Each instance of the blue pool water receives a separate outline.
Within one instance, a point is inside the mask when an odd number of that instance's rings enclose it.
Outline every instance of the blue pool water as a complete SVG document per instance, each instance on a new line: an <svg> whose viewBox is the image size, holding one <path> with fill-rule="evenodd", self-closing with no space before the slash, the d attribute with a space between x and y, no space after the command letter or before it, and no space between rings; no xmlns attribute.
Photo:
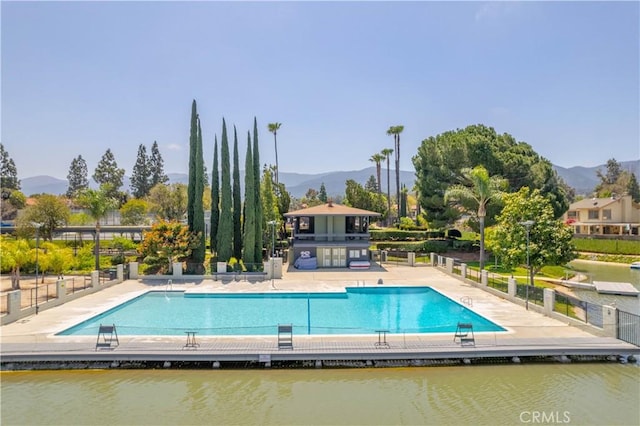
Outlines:
<svg viewBox="0 0 640 426"><path fill-rule="evenodd" d="M368 334L381 329L387 330L391 333L441 333L454 332L458 322L471 322L475 332L488 331L505 331L501 327L429 287L352 287L341 293L277 293L241 294L165 292L151 291L66 330L58 335L97 335L99 324L115 324L119 335L184 335L185 330L197 331L199 335L277 335L277 324L293 324L295 334Z"/></svg>

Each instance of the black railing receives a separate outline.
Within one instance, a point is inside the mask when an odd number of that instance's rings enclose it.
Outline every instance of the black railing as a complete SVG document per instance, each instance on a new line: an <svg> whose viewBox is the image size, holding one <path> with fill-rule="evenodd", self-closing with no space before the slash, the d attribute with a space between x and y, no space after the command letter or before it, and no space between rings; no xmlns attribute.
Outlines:
<svg viewBox="0 0 640 426"><path fill-rule="evenodd" d="M629 312L618 310L616 322L617 324L617 338L619 339L637 346L640 346L640 316Z"/></svg>
<svg viewBox="0 0 640 426"><path fill-rule="evenodd" d="M481 282L481 271L471 268L467 268L467 274L466 278L479 283Z"/></svg>
<svg viewBox="0 0 640 426"><path fill-rule="evenodd" d="M504 293L508 293L508 278L500 275L490 274L489 273L487 286L496 289Z"/></svg>
<svg viewBox="0 0 640 426"><path fill-rule="evenodd" d="M602 305L587 302L568 295L556 292L554 311L558 312L567 316L601 328L603 327L602 310Z"/></svg>
<svg viewBox="0 0 640 426"><path fill-rule="evenodd" d="M516 297L521 299L526 300L531 303L542 306L544 305L544 288L523 284L516 284Z"/></svg>

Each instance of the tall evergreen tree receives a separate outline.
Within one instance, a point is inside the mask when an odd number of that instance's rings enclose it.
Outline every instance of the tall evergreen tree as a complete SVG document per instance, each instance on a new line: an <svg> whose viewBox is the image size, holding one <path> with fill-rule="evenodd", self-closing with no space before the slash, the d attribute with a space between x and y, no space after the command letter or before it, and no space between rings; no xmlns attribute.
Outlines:
<svg viewBox="0 0 640 426"><path fill-rule="evenodd" d="M627 189L628 194L631 195L632 198L634 202L639 203L640 201L640 186L637 179L635 175L635 173L631 173Z"/></svg>
<svg viewBox="0 0 640 426"><path fill-rule="evenodd" d="M213 166L211 182L211 204L210 227L210 249L212 254L217 253L217 236L219 224L220 210L220 194L218 164L218 150L217 135L215 138L214 147Z"/></svg>
<svg viewBox="0 0 640 426"><path fill-rule="evenodd" d="M20 181L18 180L18 176L17 169L13 160L0 142L0 186L3 191L8 191L10 194L10 190L20 190Z"/></svg>
<svg viewBox="0 0 640 426"><path fill-rule="evenodd" d="M253 174L253 161L250 132L248 132L247 145L247 149L245 161L245 185L243 233L244 259L248 267L251 268L255 262L256 235L255 232L256 227L255 222L255 187L254 189L255 180Z"/></svg>
<svg viewBox="0 0 640 426"><path fill-rule="evenodd" d="M123 184L123 179L125 171L123 168L119 168L111 150L107 148L107 150L96 167L93 178L100 186L104 188L106 192L106 196L110 198L121 199L119 191Z"/></svg>
<svg viewBox="0 0 640 426"><path fill-rule="evenodd" d="M190 124L189 155L188 187L187 212L187 221L189 230L193 232L194 214L194 206L196 182L196 166L197 148L198 134L197 130L198 120L197 107L195 98L192 103L192 108Z"/></svg>
<svg viewBox="0 0 640 426"><path fill-rule="evenodd" d="M74 198L78 196L81 191L89 187L88 176L88 170L86 162L80 154L78 157L72 160L67 177L69 183L66 195L69 198Z"/></svg>
<svg viewBox="0 0 640 426"><path fill-rule="evenodd" d="M149 161L150 184L149 187L151 188L159 183L166 183L170 180L164 171L164 164L163 159L159 150L157 141L154 141L151 151L151 155Z"/></svg>
<svg viewBox="0 0 640 426"><path fill-rule="evenodd" d="M322 182L320 187L318 195L318 199L323 203L327 203L328 198L325 185L324 182Z"/></svg>
<svg viewBox="0 0 640 426"><path fill-rule="evenodd" d="M400 212L399 215L400 218L405 217L407 217L407 189L405 185L403 184L401 188Z"/></svg>
<svg viewBox="0 0 640 426"><path fill-rule="evenodd" d="M271 172L270 168L265 167L262 182L262 188L261 188L263 207L263 212L265 224L269 224L271 222L279 223L279 218L278 201L275 195L274 190ZM266 245L269 249L266 256L270 257L275 251L275 247L273 247L273 241L277 238L274 234L279 227L273 226L267 226L266 241Z"/></svg>
<svg viewBox="0 0 640 426"><path fill-rule="evenodd" d="M198 124L197 135L196 158L196 180L194 206L194 214L193 233L198 237L199 245L193 248L191 255L194 265L195 274L201 274L203 271L203 265L205 258L206 245L204 211L203 201L204 187L204 162L203 157L201 121L198 116L197 126Z"/></svg>
<svg viewBox="0 0 640 426"><path fill-rule="evenodd" d="M225 120L223 118L223 123L221 147L221 186L220 209L220 217L217 238L218 260L226 262L233 256L233 228L232 205L230 162L228 140Z"/></svg>
<svg viewBox="0 0 640 426"><path fill-rule="evenodd" d="M262 208L260 177L261 177L260 170L259 150L257 120L254 116L253 145L253 161L254 183L255 201L254 199L256 215L256 228L255 230L256 234L255 257L254 263L260 264L263 258L262 251L264 245L263 236L264 222Z"/></svg>
<svg viewBox="0 0 640 426"><path fill-rule="evenodd" d="M238 142L236 128L234 125L234 141L233 164L233 186L232 190L233 202L233 254L236 259L242 259L242 238L241 217L242 209L240 179L238 149Z"/></svg>
<svg viewBox="0 0 640 426"><path fill-rule="evenodd" d="M132 170L132 175L130 178L130 186L132 195L136 198L142 198L148 195L151 187L150 186L151 179L149 167L149 159L146 152L146 147L142 144L140 144L138 150L136 162Z"/></svg>

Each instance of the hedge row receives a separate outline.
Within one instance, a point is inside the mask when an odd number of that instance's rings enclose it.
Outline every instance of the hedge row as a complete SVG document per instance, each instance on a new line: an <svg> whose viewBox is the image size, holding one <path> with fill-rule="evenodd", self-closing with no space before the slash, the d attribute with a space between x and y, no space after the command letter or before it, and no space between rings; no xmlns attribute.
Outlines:
<svg viewBox="0 0 640 426"><path fill-rule="evenodd" d="M378 230L370 229L370 241L419 241L437 238L445 238L445 231L439 230L424 230L420 231L402 230L392 229L394 230Z"/></svg>
<svg viewBox="0 0 640 426"><path fill-rule="evenodd" d="M574 238L574 243L578 252L601 253L627 255L640 255L640 244L638 241L622 240L596 239Z"/></svg>
<svg viewBox="0 0 640 426"><path fill-rule="evenodd" d="M443 253L452 249L454 241L441 239L439 240L431 240L415 242L385 242L377 243L376 245L378 250L397 250L409 252L419 252L428 253L432 252L439 253Z"/></svg>

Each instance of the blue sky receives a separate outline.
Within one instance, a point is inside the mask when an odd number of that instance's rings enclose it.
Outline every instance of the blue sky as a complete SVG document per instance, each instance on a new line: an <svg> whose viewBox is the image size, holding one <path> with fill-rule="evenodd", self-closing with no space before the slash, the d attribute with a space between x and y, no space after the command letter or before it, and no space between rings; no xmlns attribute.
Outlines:
<svg viewBox="0 0 640 426"><path fill-rule="evenodd" d="M190 105L196 98L203 126L205 160L210 171L215 133L220 137L222 118L238 129L242 165L248 132L258 117L261 162L275 164L273 137L266 129L269 122L282 122L278 137L280 171L314 173L369 168L371 155L394 145L386 130L392 125L405 125L401 140L401 169L414 170L411 160L424 138L480 122L532 145L535 151L559 166L597 166L612 158L622 161L640 159L639 2L205 2L1 2L2 110L1 141L17 165L20 178L45 174L65 179L72 159L80 154L87 160L90 175L108 147L114 152L117 163L130 175L139 145L158 141L167 172L187 172Z"/></svg>

